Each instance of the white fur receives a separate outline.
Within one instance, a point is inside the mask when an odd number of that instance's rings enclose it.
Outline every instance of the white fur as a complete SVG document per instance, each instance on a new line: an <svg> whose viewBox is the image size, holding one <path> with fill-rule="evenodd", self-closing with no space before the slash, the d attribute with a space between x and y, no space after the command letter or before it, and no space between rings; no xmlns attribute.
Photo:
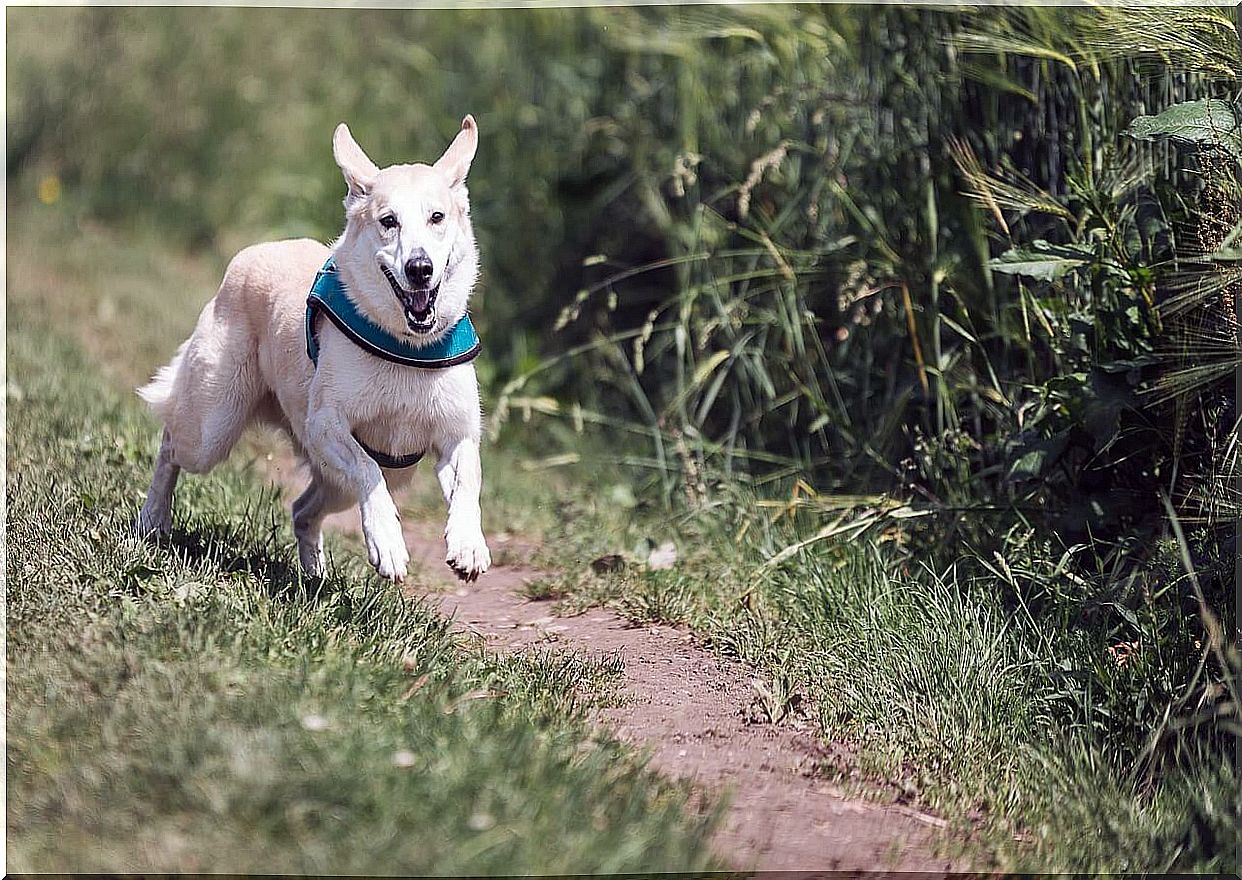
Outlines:
<svg viewBox="0 0 1242 880"><path fill-rule="evenodd" d="M305 301L316 272L332 253L349 294L368 319L417 345L442 337L464 314L478 274L478 252L471 226L465 179L478 142L474 118L467 116L457 137L435 165L375 166L341 124L334 135L334 154L348 185L345 232L331 249L308 239L261 244L245 249L231 261L216 296L204 307L192 335L139 393L166 424L154 476L136 526L143 535L170 531L173 492L180 469L203 474L225 458L247 426L259 420L285 428L312 475L309 487L293 504L294 528L303 569L313 577L323 574L321 523L327 514L358 504L369 560L384 577L401 582L409 561L396 507L388 491L409 481L414 469L382 470L351 435L375 449L398 455L424 450L437 458L436 470L447 505L446 562L465 580L474 580L491 565L479 508L481 412L477 379L472 363L434 371L397 365L363 352L326 320L319 321L319 368L306 357L304 338ZM439 289L430 332L414 334L381 265L402 280L405 261L421 247L433 264L432 286ZM400 220L397 229L384 229L378 219L389 213ZM445 214L441 223L432 222L435 210Z"/></svg>

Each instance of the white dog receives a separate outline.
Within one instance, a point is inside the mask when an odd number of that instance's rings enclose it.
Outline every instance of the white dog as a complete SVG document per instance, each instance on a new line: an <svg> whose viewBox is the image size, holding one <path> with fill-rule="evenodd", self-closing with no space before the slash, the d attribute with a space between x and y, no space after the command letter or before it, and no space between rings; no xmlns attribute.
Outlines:
<svg viewBox="0 0 1242 880"><path fill-rule="evenodd" d="M202 474L226 458L247 425L259 421L284 427L311 473L311 484L292 506L300 563L309 576L323 575L322 526L325 515L358 504L369 559L382 576L399 582L407 575L408 555L396 507L388 491L409 481L413 464L426 451L435 450L437 475L447 504L446 561L464 580L474 580L491 565L481 525L480 398L473 360L479 345L467 315L467 303L478 274L478 252L470 220L466 176L478 144L476 121L468 115L453 142L435 163L376 167L342 124L334 132L333 153L347 183L345 232L331 248L309 239L265 243L245 249L231 261L217 294L202 310L193 334L140 393L165 424L152 483L136 525L142 535L170 531L174 488L180 469Z"/></svg>

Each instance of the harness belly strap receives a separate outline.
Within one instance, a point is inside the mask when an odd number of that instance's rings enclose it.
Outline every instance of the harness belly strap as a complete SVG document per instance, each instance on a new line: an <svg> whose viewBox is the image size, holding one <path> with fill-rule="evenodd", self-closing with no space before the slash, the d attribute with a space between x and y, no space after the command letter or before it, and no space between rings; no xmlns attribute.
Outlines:
<svg viewBox="0 0 1242 880"><path fill-rule="evenodd" d="M400 469L416 465L424 456L424 451L402 456L393 456L373 449L359 439L356 434L353 434L354 439L365 452L383 468Z"/></svg>
<svg viewBox="0 0 1242 880"><path fill-rule="evenodd" d="M464 315L442 338L427 346L416 346L385 331L362 315L347 294L333 258L329 258L317 273L308 296L305 326L307 355L317 367L319 352L317 317L323 314L353 343L374 356L397 364L424 369L443 369L472 361L481 352L481 342L468 315ZM423 452L401 456L394 456L374 450L362 443L355 435L355 439L367 454L382 467L395 469L413 466L424 456Z"/></svg>

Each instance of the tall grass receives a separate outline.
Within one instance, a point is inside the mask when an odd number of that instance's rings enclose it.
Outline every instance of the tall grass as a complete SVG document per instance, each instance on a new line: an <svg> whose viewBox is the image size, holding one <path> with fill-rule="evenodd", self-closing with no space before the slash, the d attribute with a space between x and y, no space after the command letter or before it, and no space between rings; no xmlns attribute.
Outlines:
<svg viewBox="0 0 1242 880"><path fill-rule="evenodd" d="M590 261L596 278L562 314L575 347L504 386L498 415L530 410L608 429L623 454L690 531L727 529L771 574L792 567L808 584L832 583L831 602L844 601L836 577L797 564L819 545L870 535L886 543L892 564L932 566L917 600L942 616L933 624L879 616L890 595L849 607L830 647L807 645L817 659L802 680L879 663L894 663L843 698L819 695L851 719L875 707L852 739L912 731L885 772L900 775L903 761L941 767L958 787L972 758L964 708L927 688L970 680L966 665L938 671L928 658L958 656L937 638L997 603L1014 622L993 636L968 637L966 652L1005 645L1014 675L1051 678L1036 699L1014 698L1033 718L1011 719L1021 741L986 748L1029 748L1045 723L1067 735L1058 780L1081 778L1074 761L1105 766L1111 804L1146 804L1156 837L1121 819L1107 833L1145 853L1146 865L1218 858L1228 846L1205 816L1236 816L1237 800L1220 799L1234 782L1237 651L1233 614L1238 418L1232 378L1241 361L1236 310L1239 212L1238 32L1232 12L1082 11L1030 9L959 16L908 10L869 10L865 39L822 73L821 91L794 95L775 82L766 105L781 122L743 163L730 164L731 149L694 155L693 174L675 164L664 202L684 218L651 271L675 286L663 296L638 271ZM704 620L679 591L650 585L633 612ZM538 381L568 364L587 375L574 406L548 405ZM801 527L782 544L760 537L773 518L789 517ZM948 718L920 716L932 743L892 715L948 708ZM748 131L749 107L716 103L736 133ZM1003 710L981 707L981 736L1006 726ZM1000 677L967 691L982 700L1005 700ZM823 624L797 617L781 634L792 639ZM946 765L945 741L964 749L962 766ZM749 615L731 608L723 628L737 628ZM1047 665L1024 668L1019 644ZM930 637L928 644L902 642L911 631Z"/></svg>
<svg viewBox="0 0 1242 880"><path fill-rule="evenodd" d="M568 353L519 376L503 389L500 414L564 383L571 363L584 407L649 439L650 461L666 498L681 490L685 473L785 478L812 474L821 489L901 492L953 518L964 507L1051 511L1066 538L1122 534L1132 526L1120 511L1138 503L1158 522L1153 471L1213 458L1204 446L1187 447L1185 434L1163 431L1157 391L1183 382L1165 368L1174 294L1184 287L1201 248L1195 227L1222 211L1199 210L1200 199L1230 200L1229 161L1125 136L1135 118L1186 98L1232 94L1228 49L1236 34L1226 13L1203 13L1181 44L1162 42L1163 54L1121 53L1100 35L1126 31L1137 44L1157 43L1170 13L1140 13L1130 18L1051 9L958 16L916 11L875 10L853 16L869 25L859 47L814 73L816 89L800 88L801 65L782 73L759 101L717 100L717 121L746 136L773 120L743 162L729 146L691 157L674 156L659 211L681 220L667 234L664 259L617 270L598 256L584 261L589 282L562 312ZM710 54L677 32L686 58L664 105L708 94ZM1196 375L1212 386L1206 396L1182 395L1179 407L1212 407L1235 360L1236 340L1222 337ZM1045 247L1043 278L1014 276L1023 247ZM1219 290L1233 275L1220 260L1204 264L1197 281ZM1130 454L1143 443L1157 446L1156 457ZM1179 504L1194 493L1178 478ZM647 31L669 40L661 21Z"/></svg>

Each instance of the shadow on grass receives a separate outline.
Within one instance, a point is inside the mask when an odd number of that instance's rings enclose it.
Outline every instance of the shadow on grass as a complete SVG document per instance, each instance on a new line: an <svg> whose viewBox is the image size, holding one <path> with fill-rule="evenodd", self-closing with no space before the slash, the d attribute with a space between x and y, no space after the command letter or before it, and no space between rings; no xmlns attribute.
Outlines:
<svg viewBox="0 0 1242 880"><path fill-rule="evenodd" d="M333 571L321 578L307 577L274 526L270 528L261 543L256 543L253 531L254 520L249 515L241 525L217 521L203 523L197 528L177 528L161 542L190 562L204 562L218 568L224 575L247 574L254 578L272 598L296 602L315 602L333 599L344 591L343 579Z"/></svg>

